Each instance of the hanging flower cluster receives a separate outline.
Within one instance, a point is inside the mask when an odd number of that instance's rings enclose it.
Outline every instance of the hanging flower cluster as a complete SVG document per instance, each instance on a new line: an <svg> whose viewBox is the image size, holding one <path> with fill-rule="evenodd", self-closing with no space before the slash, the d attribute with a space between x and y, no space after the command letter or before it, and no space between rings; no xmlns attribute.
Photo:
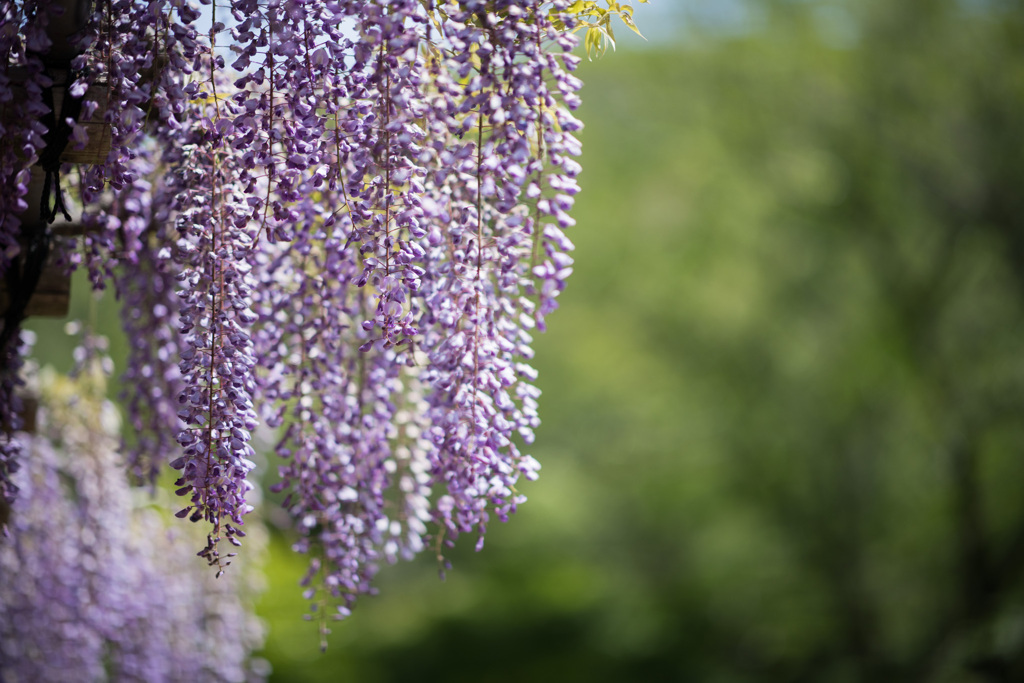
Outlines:
<svg viewBox="0 0 1024 683"><path fill-rule="evenodd" d="M194 558L194 535L170 529L157 510L167 510L166 502L155 507L147 496L138 497L118 470L117 410L103 399L105 376L113 364L104 355L105 340L89 336L76 352L77 368L70 379L51 372L40 375L40 432L26 440L26 464L14 477L21 489L10 513L11 537L0 548L0 669L4 681L108 681L262 681L267 666L250 655L262 643L262 630L248 603L247 571L218 581Z"/></svg>
<svg viewBox="0 0 1024 683"><path fill-rule="evenodd" d="M532 345L572 271L569 213L579 188L578 95L574 29L593 25L596 3L561 0L237 0L202 11L186 0L101 0L80 30L67 98L81 98L81 115L66 118L68 146L86 144L86 119L102 116L107 161L84 168L77 188L85 209L85 257L95 288L111 283L124 305L124 325L132 346L126 372L128 418L135 433L127 447L130 471L151 482L165 463L178 472L179 517L208 524L207 545L198 553L220 571L231 562L220 541L240 546L253 488L252 433L260 421L278 430L279 480L274 485L302 535L296 549L311 555L306 594L319 612L330 602L345 616L357 595L368 592L380 562L412 557L433 542L440 548L467 532L482 538L491 519L505 520L524 499L515 483L538 476L539 464L520 449L532 443L539 422ZM47 17L59 13L54 0L2 4L0 79L4 132L0 155L0 245L6 270L18 248L28 167L49 147L37 122L47 103ZM0 494L13 498L9 475L17 460L15 439L6 439L0 459ZM5 393L5 422L13 412Z"/></svg>

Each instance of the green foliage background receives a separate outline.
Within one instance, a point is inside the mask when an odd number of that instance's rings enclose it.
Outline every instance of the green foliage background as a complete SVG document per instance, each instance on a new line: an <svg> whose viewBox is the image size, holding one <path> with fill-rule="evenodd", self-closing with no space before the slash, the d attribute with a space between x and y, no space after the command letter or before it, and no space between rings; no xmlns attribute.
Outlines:
<svg viewBox="0 0 1024 683"><path fill-rule="evenodd" d="M1024 254L1024 2L938 0L749 2L746 23L679 25L677 41L619 51L584 66L584 174L576 214L576 272L537 349L544 424L533 452L543 465L542 478L524 488L530 500L508 525L493 526L484 553L458 547L447 582L438 582L433 557L382 571L379 597L362 600L352 618L335 626L327 655L320 655L316 627L299 619L305 608L296 585L305 564L276 533L260 610L271 629L266 651L278 681L445 681L956 682L1024 680Z"/></svg>

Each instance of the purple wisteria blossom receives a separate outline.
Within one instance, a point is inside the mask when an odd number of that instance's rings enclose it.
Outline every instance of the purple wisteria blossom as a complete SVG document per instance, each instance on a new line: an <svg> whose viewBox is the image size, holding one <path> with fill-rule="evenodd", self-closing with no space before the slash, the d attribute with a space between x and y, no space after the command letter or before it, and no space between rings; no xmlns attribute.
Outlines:
<svg viewBox="0 0 1024 683"><path fill-rule="evenodd" d="M304 593L319 615L345 616L383 564L412 557L431 545L441 548L468 532L480 548L489 521L506 519L525 500L516 483L537 477L540 465L525 452L539 423L532 345L573 269L568 231L579 167L575 34L582 9L566 0L514 2L507 0L236 0L209 7L208 20L186 0L112 0L97 4L76 38L69 95L83 98L71 143L101 135L106 156L72 181L84 207L83 256L96 289L114 283L131 346L126 372L129 470L138 481L154 482L163 463L177 471L178 517L206 523L207 543L198 553L221 573L232 557L219 542L239 545L255 491L252 434L261 421L277 431L278 477L274 485L300 536L295 549L311 555ZM9 260L17 251L25 173L46 142L37 122L49 82L35 55L47 52L45 10L26 10L0 39L27 93L14 99L26 114L3 139L0 244ZM1 436L0 481L8 498L17 440ZM3 419L13 419L13 370L5 371ZM15 70L0 65L0 86L10 82ZM100 118L99 132L82 121Z"/></svg>
<svg viewBox="0 0 1024 683"><path fill-rule="evenodd" d="M180 237L175 246L173 258L180 265L176 279L181 283L178 331L184 336L180 369L185 387L177 399L182 406L177 415L186 426L176 437L185 452L170 465L180 472L178 495L188 495L190 504L177 514L195 521L202 519L212 524L206 548L199 554L219 568L231 563L220 555L221 533L234 545L241 545L243 518L252 508L245 499L254 486L245 478L254 467L249 436L258 423L252 400L255 386L253 371L256 361L249 331L257 317L250 307L255 279L251 276L255 233L251 228L245 196L234 180L240 153L224 141L231 128L227 110L234 105L215 102L201 107L201 122L193 127L167 162L174 171L176 194L176 227Z"/></svg>
<svg viewBox="0 0 1024 683"><path fill-rule="evenodd" d="M166 427L177 422L178 398L184 390L180 363L184 342L177 326L167 324L179 307L178 288L175 265L171 258L171 239L175 236L171 205L176 196L167 180L154 172L158 167L150 157L154 152L148 148L132 162L139 176L121 192L112 196L106 214L117 217L122 226L122 267L113 270L112 281L123 310L122 323L129 346L122 382L125 387L122 397L131 427L131 439L123 448L129 471L134 481L153 485L165 460L177 447L176 432Z"/></svg>
<svg viewBox="0 0 1024 683"><path fill-rule="evenodd" d="M318 134L309 142L283 135L252 156L270 180L292 172L304 199L275 204L259 224L282 242L266 248L267 280L276 286L258 291L257 355L270 372L259 376L271 425L285 424L278 452L286 460L274 489L289 492L284 502L305 538L295 547L312 555L306 594L315 604L341 597L340 614L346 614L356 594L368 592L380 562L415 555L429 542L426 522L434 521L448 544L465 531L482 535L492 515L503 521L524 498L514 487L520 475L535 479L539 465L517 445L531 442L538 419L530 334L550 311L571 269L568 210L576 190L578 143L571 133L581 126L561 102L581 85L571 74L573 38L554 28L551 5L463 3L428 8L419 2L332 4L352 18L353 34L331 34L326 42L307 41L307 19L298 8L244 21L244 37L254 41L236 66L251 66L262 36L271 46L255 72L238 80L238 100L251 113L281 101L262 122L284 125L298 117ZM327 69L332 55L346 57L344 68ZM311 93L310 101L287 100L288 92ZM274 138L253 128L253 140Z"/></svg>

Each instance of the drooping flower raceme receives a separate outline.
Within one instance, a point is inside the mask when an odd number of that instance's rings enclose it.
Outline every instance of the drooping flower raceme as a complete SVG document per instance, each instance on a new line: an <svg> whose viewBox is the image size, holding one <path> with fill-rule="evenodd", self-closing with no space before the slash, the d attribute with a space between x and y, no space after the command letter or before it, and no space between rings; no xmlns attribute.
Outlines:
<svg viewBox="0 0 1024 683"><path fill-rule="evenodd" d="M311 555L306 594L320 612L332 602L344 616L358 594L367 593L380 563L413 556L432 543L449 545L463 532L482 536L493 517L504 521L524 499L515 483L536 477L540 465L523 451L539 423L531 344L572 270L569 211L578 188L577 92L575 36L581 3L496 0L238 0L210 8L208 31L195 7L183 0L113 0L100 4L83 29L74 93L104 92L110 148L106 161L85 171L78 189L86 206L86 255L95 287L112 280L125 305L125 327L131 337L129 419L136 432L130 463L137 477L152 480L163 461L178 471L179 516L209 524L204 557L220 569L230 561L218 542L239 544L253 486L251 434L260 420L278 430L279 478L275 485L301 536L296 548ZM4 167L4 183L15 183L28 160L13 154ZM33 22L25 16L14 44L23 45Z"/></svg>
<svg viewBox="0 0 1024 683"><path fill-rule="evenodd" d="M179 330L185 337L179 365L185 386L178 399L182 407L178 414L187 427L177 435L185 454L170 464L182 474L176 483L179 495L188 495L191 503L177 514L195 521L202 519L212 524L207 546L200 554L212 565L225 566L218 547L221 533L236 546L242 536L243 515L252 509L245 496L254 487L245 477L254 467L249 437L257 422L253 401L255 361L249 327L258 318L250 307L254 282L251 275L254 233L250 228L245 197L235 182L239 153L223 141L232 125L228 116L218 118L216 108L233 108L232 103L215 103L202 106L205 111L196 113L201 122L189 129L182 143L166 160L175 169L178 241L173 252L180 268L177 278L182 284L180 293Z"/></svg>

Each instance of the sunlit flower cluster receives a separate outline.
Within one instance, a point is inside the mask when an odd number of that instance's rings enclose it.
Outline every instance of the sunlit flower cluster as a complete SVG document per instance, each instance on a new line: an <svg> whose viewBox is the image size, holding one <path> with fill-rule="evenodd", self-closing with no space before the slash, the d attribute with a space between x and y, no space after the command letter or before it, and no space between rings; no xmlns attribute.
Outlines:
<svg viewBox="0 0 1024 683"><path fill-rule="evenodd" d="M260 421L277 430L278 477L274 486L302 536L296 548L311 555L306 595L320 613L330 602L345 616L357 594L366 593L381 562L411 557L433 543L440 549L465 532L482 537L491 519L505 520L523 500L516 481L536 478L540 465L524 451L539 424L532 344L572 270L569 213L578 190L577 91L576 21L567 1L457 0L239 0L201 12L185 0L111 0L99 4L83 30L70 91L91 115L99 105L86 95L101 90L110 154L83 174L78 188L86 210L86 260L96 288L111 282L124 304L125 327L132 344L127 371L131 472L151 482L165 462L178 471L179 517L209 523L208 544L199 554L221 569L230 562L219 541L239 544L253 486L252 434ZM16 131L26 152L0 150L6 203L22 190L24 168L41 149L39 131L29 124ZM25 46L47 2L19 15L16 39L0 30L9 64L31 61L46 48ZM1 239L14 246L15 207L4 206ZM45 86L45 77L28 68L28 82ZM77 124L70 144L83 144L84 126ZM39 106L34 89L18 106ZM10 78L14 68L0 64L0 78ZM15 456L3 456L1 475Z"/></svg>

